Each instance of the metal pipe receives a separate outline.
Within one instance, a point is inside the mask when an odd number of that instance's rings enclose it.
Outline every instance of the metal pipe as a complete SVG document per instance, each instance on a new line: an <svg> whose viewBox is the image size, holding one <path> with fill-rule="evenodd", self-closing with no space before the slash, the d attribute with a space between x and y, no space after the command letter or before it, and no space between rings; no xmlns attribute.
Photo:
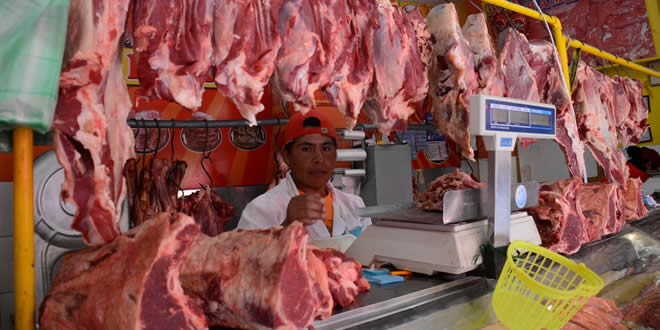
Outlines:
<svg viewBox="0 0 660 330"><path fill-rule="evenodd" d="M210 120L206 121L202 120L146 120L128 119L127 122L131 128L204 128L208 126L210 128L226 128L248 126L251 124L246 120ZM257 120L257 126L282 126L287 124L289 119L287 118L272 118L270 119L263 119ZM408 124L408 130L434 130L438 128L433 125L415 124ZM359 129L377 129L379 126L372 124L359 124L354 128Z"/></svg>
<svg viewBox="0 0 660 330"><path fill-rule="evenodd" d="M614 63L616 63L625 67L657 77L660 77L660 73L643 66L639 65L627 60L621 58L617 56L601 50L577 40L570 39L568 45L572 47L602 58Z"/></svg>
<svg viewBox="0 0 660 330"><path fill-rule="evenodd" d="M18 126L13 132L13 159L14 165L13 172L14 234L14 277L15 299L15 329L20 330L34 329L35 323L35 282L34 259L34 241L33 194L33 129Z"/></svg>
<svg viewBox="0 0 660 330"><path fill-rule="evenodd" d="M206 121L202 120L144 120L128 119L127 122L131 128L207 128L225 128L251 126L248 120L210 120ZM286 125L289 119L285 118L273 118L271 119L263 119L257 120L257 126L277 126Z"/></svg>
<svg viewBox="0 0 660 330"><path fill-rule="evenodd" d="M565 75L568 73L567 66L566 45L565 38L562 33L560 20L554 16L550 16L545 14L541 15L538 11L504 0L483 0L484 2L504 8L539 20L543 20L543 16L545 16L547 23L553 27L556 44L560 57L562 57L562 65ZM616 56L589 45L583 43L577 40L570 39L568 45L574 48L580 48L584 51L594 55L637 71L643 72L660 78L660 73Z"/></svg>
<svg viewBox="0 0 660 330"><path fill-rule="evenodd" d="M510 2L505 0L481 0L484 2L494 5L516 12L542 21L544 15L546 20L550 25L555 26L559 23L559 19L553 16L546 15L546 14L541 15L538 11L516 4Z"/></svg>

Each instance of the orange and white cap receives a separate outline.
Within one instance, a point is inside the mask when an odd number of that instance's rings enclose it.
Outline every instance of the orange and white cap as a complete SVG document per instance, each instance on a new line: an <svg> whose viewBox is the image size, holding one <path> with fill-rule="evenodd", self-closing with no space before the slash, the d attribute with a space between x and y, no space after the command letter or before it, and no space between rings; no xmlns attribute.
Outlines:
<svg viewBox="0 0 660 330"><path fill-rule="evenodd" d="M334 125L332 123L326 115L321 111L317 109L313 109L304 114L301 111L293 115L289 120L285 129L284 138L280 146L284 147L295 139L302 136L316 133L333 138L336 143L337 137Z"/></svg>

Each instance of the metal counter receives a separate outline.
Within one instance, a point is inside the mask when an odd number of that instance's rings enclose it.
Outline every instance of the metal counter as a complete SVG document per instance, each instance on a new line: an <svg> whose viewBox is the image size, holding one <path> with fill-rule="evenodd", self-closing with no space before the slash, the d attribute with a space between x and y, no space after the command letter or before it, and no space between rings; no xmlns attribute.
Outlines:
<svg viewBox="0 0 660 330"><path fill-rule="evenodd" d="M481 296L488 291L488 281L484 278L469 276L451 281L443 280L439 276L430 277L422 275L414 275L403 282L394 284L381 286L374 284L369 291L360 295L355 303L345 308L336 309L331 317L327 320L314 322L312 326L315 329L379 329L405 324L416 319L445 308L457 303L466 302Z"/></svg>
<svg viewBox="0 0 660 330"><path fill-rule="evenodd" d="M416 275L404 282L393 286L383 286L373 285L370 291L359 296L357 302L344 309L338 309L329 320L315 322L312 328L317 329L475 329L486 327L497 322L491 303L495 282L481 277L470 276L453 281L443 280L439 277ZM660 274L660 241L658 237L660 226L660 209L650 213L648 217L628 223L621 232L598 241L583 245L580 251L569 258L579 263L583 263L599 275L604 281L606 286L599 295L621 303L623 298L617 298L623 290L622 283L626 283L629 292L631 279L639 278L648 279Z"/></svg>

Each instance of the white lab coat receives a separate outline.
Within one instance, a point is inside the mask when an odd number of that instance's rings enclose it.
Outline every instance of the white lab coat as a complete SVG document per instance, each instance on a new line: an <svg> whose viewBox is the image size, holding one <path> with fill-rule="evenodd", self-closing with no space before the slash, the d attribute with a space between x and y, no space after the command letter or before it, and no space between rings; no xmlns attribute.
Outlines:
<svg viewBox="0 0 660 330"><path fill-rule="evenodd" d="M265 229L281 225L285 219L290 198L297 196L299 192L290 174L288 172L286 178L273 188L250 202L243 211L237 228L248 229ZM329 192L333 194L333 220L332 237L337 237L345 235L358 234L365 227L371 223L371 219L357 216L357 209L365 206L363 200L358 196L346 193L335 188L328 182ZM323 221L319 221L306 227L311 240L319 240L330 239L331 235Z"/></svg>

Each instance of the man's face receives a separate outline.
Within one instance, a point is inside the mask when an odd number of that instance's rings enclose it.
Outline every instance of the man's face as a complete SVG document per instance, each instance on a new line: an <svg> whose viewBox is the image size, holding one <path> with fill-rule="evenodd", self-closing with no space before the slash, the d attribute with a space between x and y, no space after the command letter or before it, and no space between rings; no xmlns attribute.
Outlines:
<svg viewBox="0 0 660 330"><path fill-rule="evenodd" d="M289 149L283 153L286 162L290 167L292 176L299 188L304 189L322 189L326 184L332 175L336 162L336 148L332 138L317 133L302 136L295 139Z"/></svg>

